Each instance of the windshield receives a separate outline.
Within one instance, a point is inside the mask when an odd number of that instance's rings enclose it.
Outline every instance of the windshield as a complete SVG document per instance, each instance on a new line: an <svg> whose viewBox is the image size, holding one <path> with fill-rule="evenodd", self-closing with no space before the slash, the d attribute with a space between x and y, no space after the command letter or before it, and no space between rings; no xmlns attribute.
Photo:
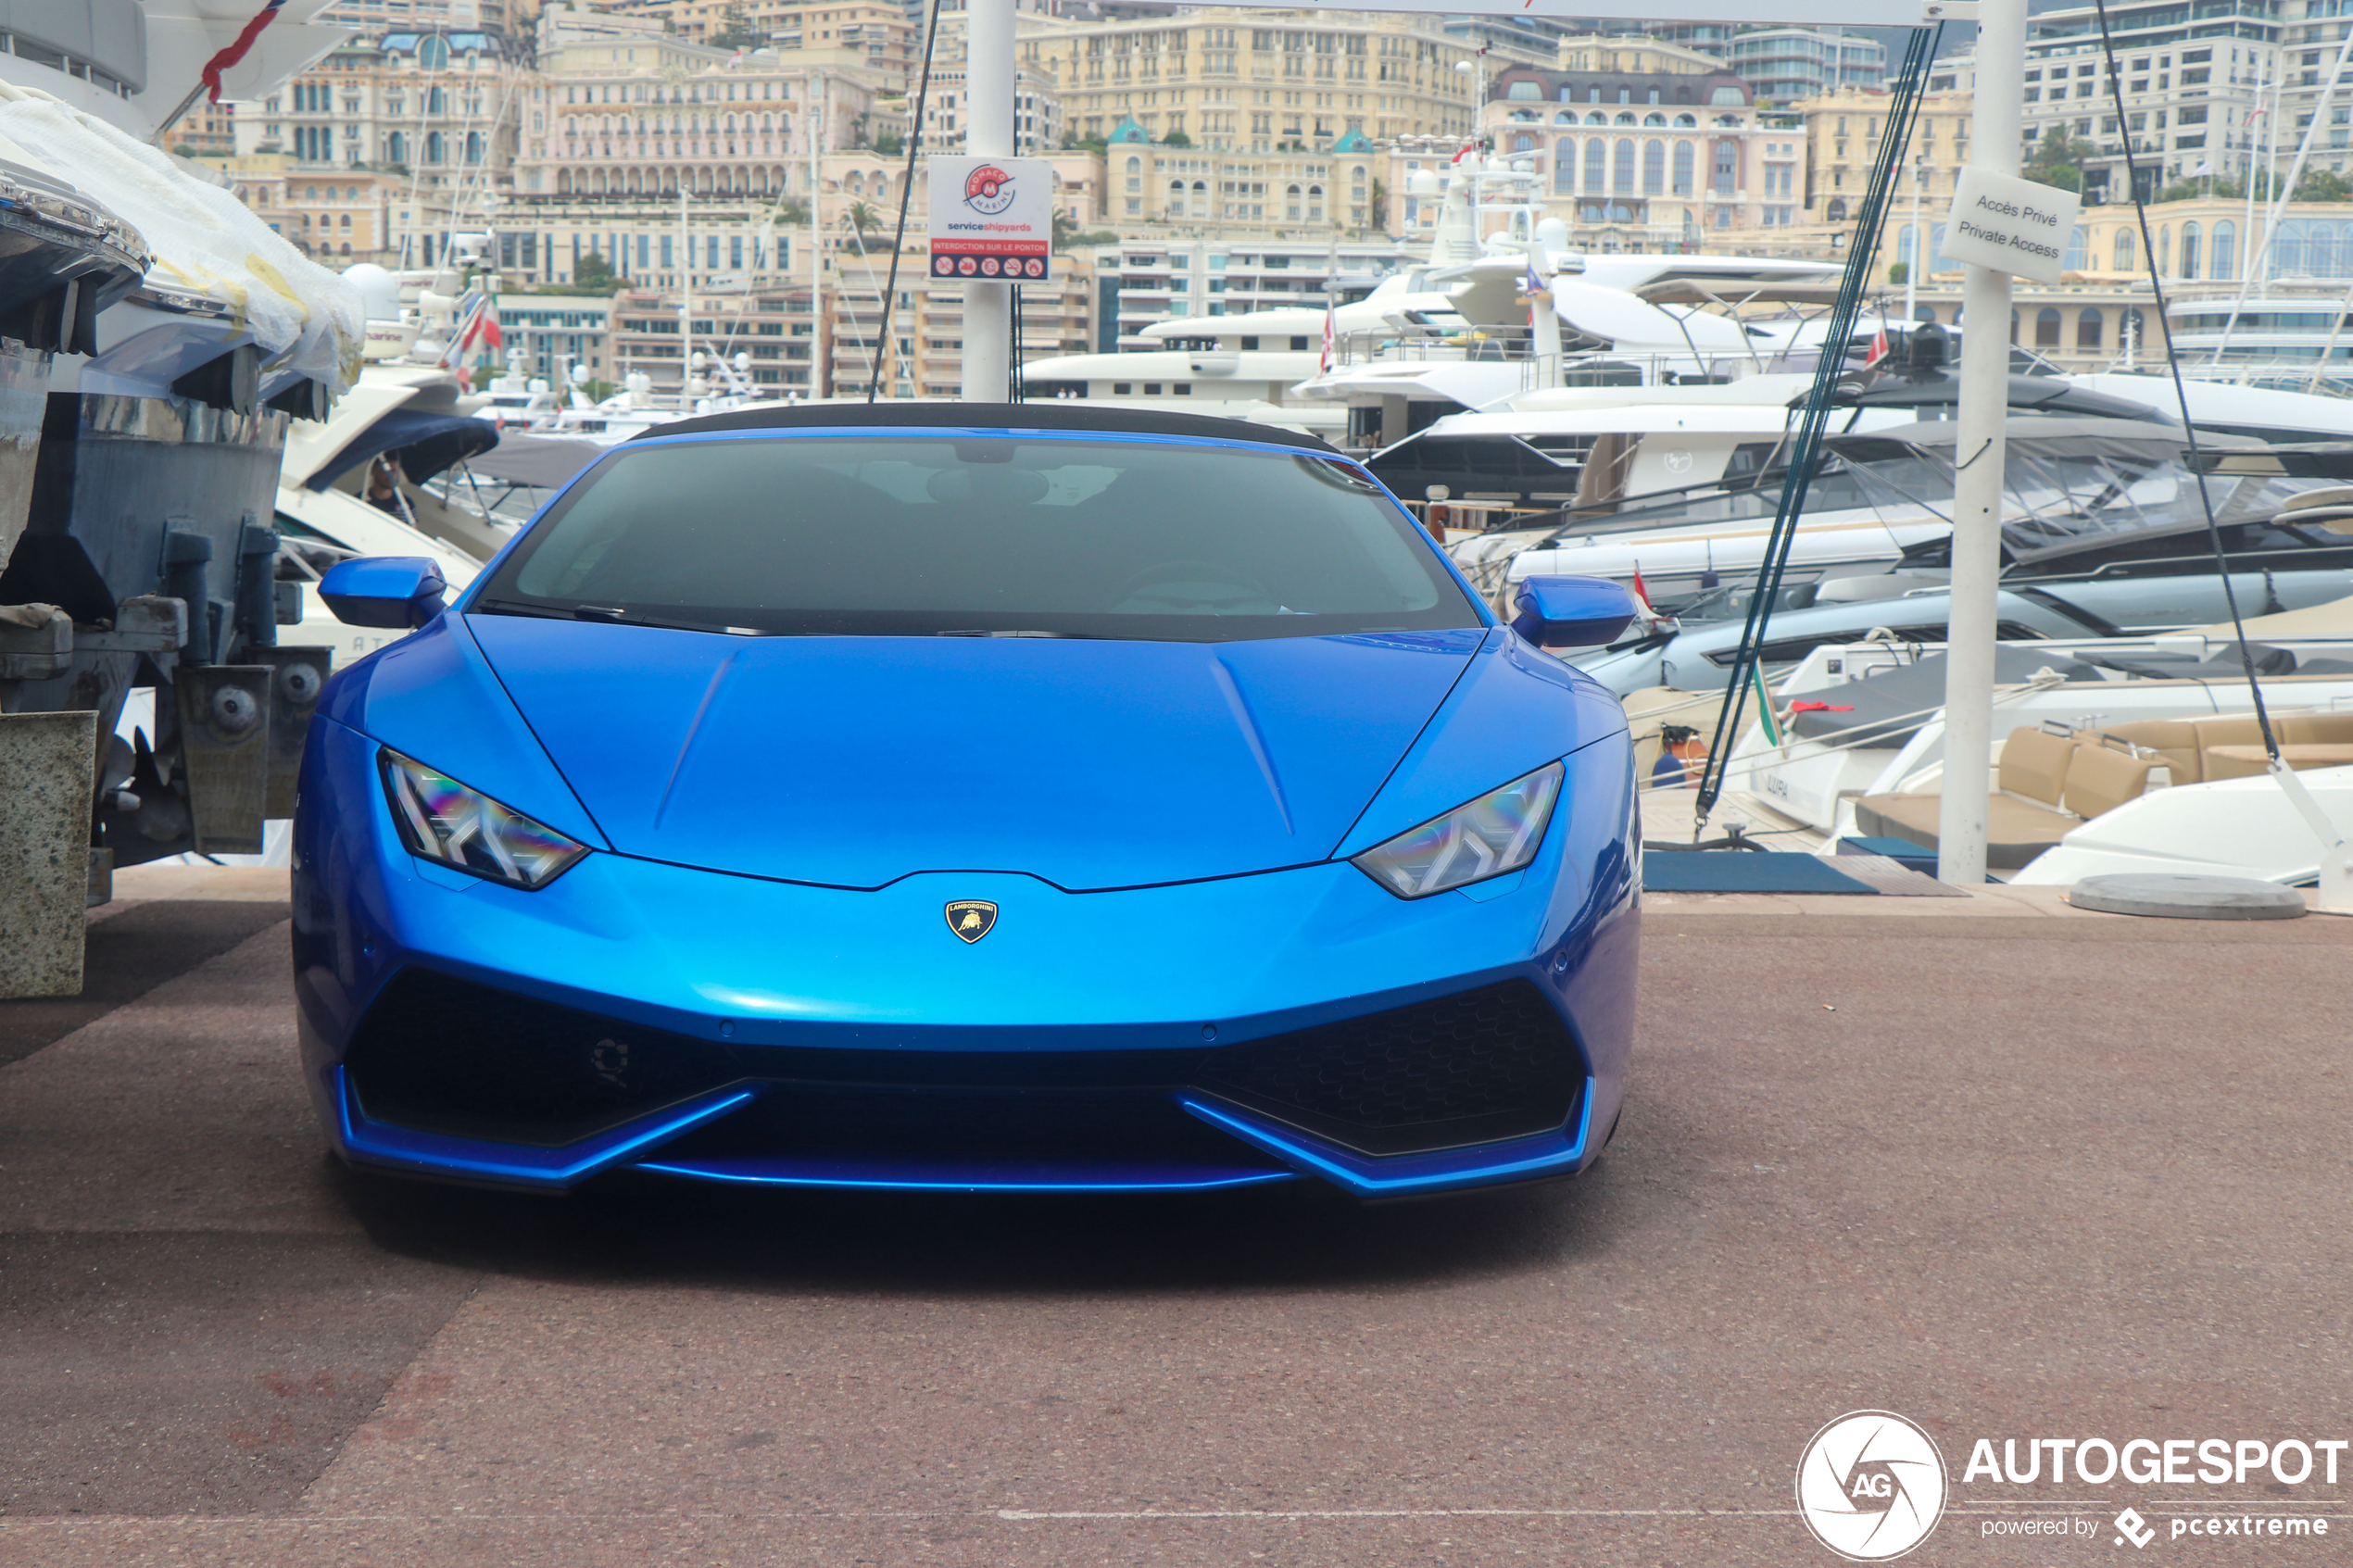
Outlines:
<svg viewBox="0 0 2353 1568"><path fill-rule="evenodd" d="M667 444L621 451L604 460L531 531L469 608L776 634L1048 635L1202 642L1480 625L1476 609L1401 509L1360 476L1321 457L1170 444L1072 439L814 435Z"/></svg>

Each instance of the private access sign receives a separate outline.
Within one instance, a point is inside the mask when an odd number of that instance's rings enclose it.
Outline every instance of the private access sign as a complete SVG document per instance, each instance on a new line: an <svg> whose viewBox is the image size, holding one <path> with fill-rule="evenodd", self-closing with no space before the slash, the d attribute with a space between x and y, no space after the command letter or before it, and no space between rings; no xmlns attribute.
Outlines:
<svg viewBox="0 0 2353 1568"><path fill-rule="evenodd" d="M2060 282L2065 256L2080 214L2081 199L2077 194L2016 178L1967 168L1959 179L1940 253L1945 258L2004 271L2048 284Z"/></svg>
<svg viewBox="0 0 2353 1568"><path fill-rule="evenodd" d="M936 157L927 159L930 267L936 278L963 278L980 282L1041 280L1050 273L1052 245L1052 171L1044 159Z"/></svg>

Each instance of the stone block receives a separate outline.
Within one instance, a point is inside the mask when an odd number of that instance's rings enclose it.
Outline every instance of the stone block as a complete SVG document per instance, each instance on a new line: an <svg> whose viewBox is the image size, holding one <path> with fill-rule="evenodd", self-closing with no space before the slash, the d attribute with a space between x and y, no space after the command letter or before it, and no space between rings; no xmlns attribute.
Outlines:
<svg viewBox="0 0 2353 1568"><path fill-rule="evenodd" d="M94 712L0 714L0 997L72 997L82 989L86 895L90 879L89 845L96 746Z"/></svg>

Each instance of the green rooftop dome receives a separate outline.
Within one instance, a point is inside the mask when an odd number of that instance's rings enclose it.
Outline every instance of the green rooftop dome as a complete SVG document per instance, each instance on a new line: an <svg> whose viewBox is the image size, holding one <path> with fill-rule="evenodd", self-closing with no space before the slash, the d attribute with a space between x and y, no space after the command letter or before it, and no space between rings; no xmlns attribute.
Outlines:
<svg viewBox="0 0 2353 1568"><path fill-rule="evenodd" d="M1369 154L1376 150L1372 142L1359 130L1351 129L1336 141L1331 150L1336 155Z"/></svg>
<svg viewBox="0 0 2353 1568"><path fill-rule="evenodd" d="M1116 128L1107 140L1111 144L1149 144L1153 140L1149 132L1131 116Z"/></svg>

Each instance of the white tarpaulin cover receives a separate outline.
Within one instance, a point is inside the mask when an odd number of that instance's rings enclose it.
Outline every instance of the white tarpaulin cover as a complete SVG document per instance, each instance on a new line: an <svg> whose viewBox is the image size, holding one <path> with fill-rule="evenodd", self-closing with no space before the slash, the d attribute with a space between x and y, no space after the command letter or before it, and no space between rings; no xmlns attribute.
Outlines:
<svg viewBox="0 0 2353 1568"><path fill-rule="evenodd" d="M200 182L175 169L168 155L32 89L10 88L0 94L0 137L15 145L0 151L85 192L139 232L154 255L150 282L227 304L263 354L263 382L277 382L287 370L310 377L339 395L356 380L359 368L364 313L358 291L340 276L313 263L225 190Z"/></svg>

